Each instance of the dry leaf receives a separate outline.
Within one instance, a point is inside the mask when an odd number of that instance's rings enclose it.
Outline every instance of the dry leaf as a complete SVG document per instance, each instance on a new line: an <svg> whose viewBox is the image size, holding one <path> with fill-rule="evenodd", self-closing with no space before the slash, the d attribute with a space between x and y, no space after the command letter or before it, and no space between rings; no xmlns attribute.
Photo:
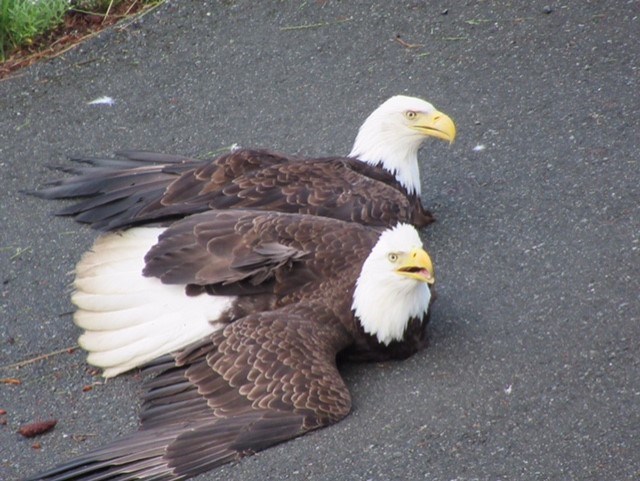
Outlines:
<svg viewBox="0 0 640 481"><path fill-rule="evenodd" d="M33 437L47 432L54 428L57 423L57 420L51 419L52 420L40 421L24 425L18 431L18 433L27 438Z"/></svg>

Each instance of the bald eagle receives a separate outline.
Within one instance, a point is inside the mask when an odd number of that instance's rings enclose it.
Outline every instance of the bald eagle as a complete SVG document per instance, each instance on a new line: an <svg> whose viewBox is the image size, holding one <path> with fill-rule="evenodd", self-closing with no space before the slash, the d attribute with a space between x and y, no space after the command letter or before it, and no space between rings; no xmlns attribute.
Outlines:
<svg viewBox="0 0 640 481"><path fill-rule="evenodd" d="M417 152L427 136L453 142L456 132L454 122L423 99L396 95L386 101L367 118L360 128L349 156L314 159L297 158L265 150L238 149L212 160L197 160L180 156L138 151L122 151L119 159L76 159L91 165L67 170L76 176L51 182L47 188L33 193L44 198L83 198L79 202L58 212L102 230L111 231L152 222L166 222L215 208L245 208L320 215L372 225L386 226L405 221L421 228L434 220L432 214L423 207L420 197L421 189Z"/></svg>
<svg viewBox="0 0 640 481"><path fill-rule="evenodd" d="M102 369L104 377L111 377L137 367L198 340L251 313L268 311L299 301L305 297L321 299L323 291L333 292L335 281L345 267L355 271L351 262L345 264L343 257L357 249L355 259L364 259L372 241L363 243L359 236L375 239L379 232L359 225L313 216L237 210L196 213L167 227L138 227L101 236L77 265L72 300L77 307L73 321L85 331L79 338L79 345L88 352L87 362ZM394 348L396 342L402 340L407 326L401 322L388 322L389 318L397 315L405 322L407 317L395 294L385 296L388 288L377 285L371 288L364 277L355 289L360 302L354 303L355 312L363 321L362 340L375 336L376 343ZM395 244L420 244L414 228L404 227L392 231ZM432 271L428 264L417 273L419 277ZM348 313L352 307L346 304L339 309ZM413 315L421 312L420 308L413 308ZM401 232L408 237L400 241Z"/></svg>
<svg viewBox="0 0 640 481"><path fill-rule="evenodd" d="M136 305L143 298L156 300L177 323L191 324L197 316L210 316L200 298L220 301L217 321L222 327L171 355L157 359L151 367L162 372L146 384L139 431L30 479L83 480L182 480L343 419L351 409L350 393L337 368L336 357L377 360L406 357L423 347L434 272L432 263L413 225L403 224L381 230L354 223L308 215L253 211L228 210L200 213L178 221L165 230L137 228L103 237L95 252L82 259L79 285L83 296L96 296L93 306L123 307L122 315L113 316L126 325L130 314L137 318ZM86 346L95 355L117 360L115 370L126 365L125 352L147 349L145 334L133 341L133 332L123 333L124 349L114 344L98 351L100 344ZM142 267L145 277L135 273L139 262L135 254L148 248ZM180 291L184 304L174 313L169 305ZM95 318L97 329L103 320ZM131 277L123 275L131 268Z"/></svg>

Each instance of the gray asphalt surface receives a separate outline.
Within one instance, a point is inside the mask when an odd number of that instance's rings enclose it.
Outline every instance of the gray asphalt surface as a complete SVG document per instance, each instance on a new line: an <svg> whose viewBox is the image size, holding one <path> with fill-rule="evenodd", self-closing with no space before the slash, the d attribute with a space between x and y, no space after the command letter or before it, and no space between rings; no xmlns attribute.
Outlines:
<svg viewBox="0 0 640 481"><path fill-rule="evenodd" d="M402 93L426 98L457 121L458 139L452 147L433 141L421 152L424 202L440 219L423 234L436 265L439 295L432 317L432 343L427 350L402 363L346 366L345 374L353 393L354 413L345 421L197 478L235 480L628 480L640 478L640 165L640 5L639 1L475 2L418 1L396 2L242 2L173 1L125 27L109 30L57 59L31 67L0 83L0 251L1 297L0 378L19 378L21 385L0 383L0 421L0 480L10 480L46 468L135 429L141 377L133 374L103 383L89 372L80 351L55 355L19 368L5 366L75 345L78 332L70 320L69 273L96 233L51 213L62 205L24 196L18 190L31 189L57 174L45 168L48 164L67 165L69 155L102 155L126 147L202 156L235 143L309 155L346 154L364 117L388 96ZM23 423L50 418L59 420L53 432L29 441L15 433ZM105 94L116 99L114 106L91 106L86 103Z"/></svg>

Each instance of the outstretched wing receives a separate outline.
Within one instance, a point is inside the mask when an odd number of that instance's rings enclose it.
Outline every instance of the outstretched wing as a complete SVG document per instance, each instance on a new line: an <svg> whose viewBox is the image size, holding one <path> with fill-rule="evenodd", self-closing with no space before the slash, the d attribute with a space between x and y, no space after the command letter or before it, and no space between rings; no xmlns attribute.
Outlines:
<svg viewBox="0 0 640 481"><path fill-rule="evenodd" d="M103 230L111 230L143 224L168 221L212 209L246 208L293 213L304 213L381 226L392 225L400 221L411 222L421 225L425 212L417 196L409 197L390 173L354 159L334 158L301 160L263 150L240 149L208 161L203 161L161 154L124 152L125 160L92 160L93 167L74 169L77 176L52 182L49 187L34 193L43 198L85 198L59 212Z"/></svg>
<svg viewBox="0 0 640 481"><path fill-rule="evenodd" d="M321 305L307 304L249 316L189 348L175 358L174 364L150 382L141 414L142 426L137 433L30 479L35 480L130 480L139 479L170 480L185 479L321 427L337 422L348 414L351 404L349 392L336 367L336 354L351 342L351 338L329 311Z"/></svg>

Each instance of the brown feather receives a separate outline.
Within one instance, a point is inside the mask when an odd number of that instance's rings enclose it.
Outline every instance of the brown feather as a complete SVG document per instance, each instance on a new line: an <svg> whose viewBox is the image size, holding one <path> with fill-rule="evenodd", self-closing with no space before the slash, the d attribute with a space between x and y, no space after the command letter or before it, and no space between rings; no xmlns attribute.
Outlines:
<svg viewBox="0 0 640 481"><path fill-rule="evenodd" d="M309 216L268 212L232 210L228 211L211 211L195 215L174 223L161 235L158 242L146 255L144 274L160 278L164 283L202 286L209 294L244 295L262 292L277 296L280 304L296 301L312 293L317 298L324 290L331 297L337 287L329 289L321 283L340 275L341 285L353 287L359 270L335 253L347 251L356 259L364 260L380 235L377 231L358 224L329 219L322 220Z"/></svg>
<svg viewBox="0 0 640 481"><path fill-rule="evenodd" d="M175 365L160 374L148 384L141 417L142 423L140 431L41 475L37 479L55 476L59 479L76 479L82 472L86 479L138 479L161 473L162 477L153 479L181 479L195 475L318 428L337 422L349 413L351 406L350 394L336 367L336 354L351 342L351 336L335 318L335 313L319 305L305 307L289 306L280 310L248 316L176 356Z"/></svg>
<svg viewBox="0 0 640 481"><path fill-rule="evenodd" d="M119 164L117 159L88 160L94 167L70 169L77 176L51 182L48 187L34 193L43 198L80 198L79 202L58 212L102 230L115 230L136 225L170 221L212 209L243 208L318 215L378 226L390 226L402 220L421 227L433 221L431 214L425 210L417 196L408 194L391 173L378 166L373 166L352 158L301 159L263 150L240 149L211 160L202 161L163 154L123 152L124 159Z"/></svg>

